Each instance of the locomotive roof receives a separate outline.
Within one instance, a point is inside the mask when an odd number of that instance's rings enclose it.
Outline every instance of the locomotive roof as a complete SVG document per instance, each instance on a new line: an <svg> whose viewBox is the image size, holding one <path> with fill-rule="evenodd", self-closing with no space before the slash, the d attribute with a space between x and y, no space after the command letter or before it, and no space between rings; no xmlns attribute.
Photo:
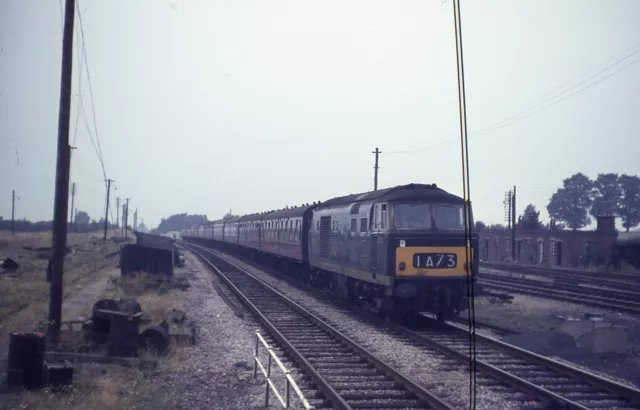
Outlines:
<svg viewBox="0 0 640 410"><path fill-rule="evenodd" d="M449 193L433 184L407 184L368 192L344 196L331 199L320 204L318 208L328 207L362 202L374 200L381 200L396 201L403 200L407 201L416 200L422 200L456 202L463 202L462 198Z"/></svg>
<svg viewBox="0 0 640 410"><path fill-rule="evenodd" d="M399 200L410 201L415 200L422 201L426 200L433 201L443 201L457 203L463 203L463 198L449 193L433 184L407 184L383 189L333 198L321 203L306 205L284 209L251 214L224 220L211 221L207 225L217 224L224 222L237 222L260 221L268 219L299 217L303 216L304 212L311 208L321 208L339 205L351 204L374 200L401 201Z"/></svg>

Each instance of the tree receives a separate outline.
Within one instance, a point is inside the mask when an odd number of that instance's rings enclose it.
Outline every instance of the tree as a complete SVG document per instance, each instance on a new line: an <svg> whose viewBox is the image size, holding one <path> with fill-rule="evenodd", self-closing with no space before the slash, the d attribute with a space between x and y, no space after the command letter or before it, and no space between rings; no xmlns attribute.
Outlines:
<svg viewBox="0 0 640 410"><path fill-rule="evenodd" d="M614 173L610 173L606 174L599 174L596 180L594 181L591 196L592 200L591 215L595 217L604 216L618 216L619 214L623 191L618 174Z"/></svg>
<svg viewBox="0 0 640 410"><path fill-rule="evenodd" d="M476 232L479 232L485 229L486 229L486 224L481 221L477 221L475 224L475 228Z"/></svg>
<svg viewBox="0 0 640 410"><path fill-rule="evenodd" d="M494 230L503 230L507 229L504 225L500 224L493 224L489 226L488 225L487 229Z"/></svg>
<svg viewBox="0 0 640 410"><path fill-rule="evenodd" d="M580 172L563 181L563 187L559 189L553 194L547 207L548 213L553 219L565 222L571 229L576 230L586 226L591 222L588 212L592 202L591 197L593 182L585 175Z"/></svg>
<svg viewBox="0 0 640 410"><path fill-rule="evenodd" d="M535 230L543 227L543 225L540 221L539 217L540 213L533 204L526 205L526 207L522 216L522 224L524 229L529 230Z"/></svg>
<svg viewBox="0 0 640 410"><path fill-rule="evenodd" d="M622 220L622 224L628 233L631 228L640 225L640 178L636 176L622 175L619 178L622 193L620 201L619 214Z"/></svg>
<svg viewBox="0 0 640 410"><path fill-rule="evenodd" d="M236 215L232 214L231 210L229 213L228 211L228 213L224 215L222 219L225 220L226 220L237 217Z"/></svg>
<svg viewBox="0 0 640 410"><path fill-rule="evenodd" d="M208 222L207 215L192 215L185 213L181 214L174 214L167 218L161 218L161 222L156 229L152 230L152 233L157 234L161 234L171 232L177 232L194 227L201 224Z"/></svg>
<svg viewBox="0 0 640 410"><path fill-rule="evenodd" d="M90 223L90 216L84 211L78 211L78 212L75 218L75 223L79 225L85 225Z"/></svg>

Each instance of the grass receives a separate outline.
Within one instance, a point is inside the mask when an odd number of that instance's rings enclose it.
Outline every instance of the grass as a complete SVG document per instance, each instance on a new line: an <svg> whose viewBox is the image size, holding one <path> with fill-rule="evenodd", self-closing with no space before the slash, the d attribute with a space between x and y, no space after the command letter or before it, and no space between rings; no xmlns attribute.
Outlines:
<svg viewBox="0 0 640 410"><path fill-rule="evenodd" d="M164 410L174 409L176 405L177 395L153 379L157 373L170 373L190 352L181 348L185 345L172 343L168 353L160 359L156 371L148 371L132 368L126 368L115 365L98 365L86 363L75 363L77 372L74 376L74 385L63 392L54 392L48 389L29 392L25 391L12 396L13 405L6 407L0 403L0 409L18 408L29 409L47 409L95 410L149 408ZM145 274L123 278L113 271L108 287L97 299L109 298L113 299L126 298L136 299L145 313L152 317L151 325L156 325L167 316L170 309L179 309L183 307L184 293L179 290L147 286L151 277ZM84 307L88 316L93 305ZM148 356L142 352L141 357Z"/></svg>
<svg viewBox="0 0 640 410"><path fill-rule="evenodd" d="M151 380L148 373L136 369L132 369L115 366L105 367L105 373L90 380L82 381L74 384L71 388L58 392L46 389L31 391L24 391L12 397L14 405L5 408L36 409L48 409L95 410L120 409L149 408L161 410L168 410L176 407L176 396L158 388Z"/></svg>
<svg viewBox="0 0 640 410"><path fill-rule="evenodd" d="M12 237L8 232L0 232L0 254L11 257L20 265L14 277L6 275L0 276L0 338L9 330L13 331L25 324L25 320L35 320L40 316L40 312L47 303L49 295L49 284L46 280L46 269L50 253L46 248L50 246L50 234L40 233L18 233ZM63 280L65 297L73 293L85 284L94 280L94 276L106 267L115 263L115 258L106 259L106 255L117 251L118 245L112 241L105 243L93 233L79 234L68 244L74 250L66 256Z"/></svg>
<svg viewBox="0 0 640 410"><path fill-rule="evenodd" d="M150 317L152 325L157 325L168 315L171 309L182 309L183 292L169 288L164 285L149 288L147 284L152 283L153 276L143 273L135 276L121 277L113 278L105 293L100 297L107 299L136 299L145 314Z"/></svg>

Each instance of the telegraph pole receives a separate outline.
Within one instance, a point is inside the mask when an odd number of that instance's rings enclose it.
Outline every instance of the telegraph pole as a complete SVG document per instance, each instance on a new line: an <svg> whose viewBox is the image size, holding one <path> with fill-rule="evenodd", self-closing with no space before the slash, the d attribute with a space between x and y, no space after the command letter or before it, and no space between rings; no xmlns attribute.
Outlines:
<svg viewBox="0 0 640 410"><path fill-rule="evenodd" d="M130 198L124 198L126 199L126 203L124 217L124 234L125 238L128 237L127 226L128 228L128 222L129 208L129 204Z"/></svg>
<svg viewBox="0 0 640 410"><path fill-rule="evenodd" d="M378 187L378 173L379 165L378 167L379 159L379 154L383 153L377 148L376 146L375 151L371 152L376 155L375 156L374 177L374 191L377 191Z"/></svg>
<svg viewBox="0 0 640 410"><path fill-rule="evenodd" d="M110 190L111 182L115 182L115 181L111 179L107 179L107 185L106 206L105 214L104 233L104 239L106 242L107 238L108 220L109 208Z"/></svg>
<svg viewBox="0 0 640 410"><path fill-rule="evenodd" d="M70 221L71 222L68 223L73 224L74 218L74 206L76 190L76 183L74 182L72 183L71 194L72 198L71 202Z"/></svg>
<svg viewBox="0 0 640 410"><path fill-rule="evenodd" d="M133 228L134 232L137 231L137 215L138 211L136 207L134 213L133 225Z"/></svg>
<svg viewBox="0 0 640 410"><path fill-rule="evenodd" d="M512 253L512 261L515 262L516 260L516 224L517 226L516 217L516 187L514 184L513 192L511 198L511 233L512 241L511 239Z"/></svg>
<svg viewBox="0 0 640 410"><path fill-rule="evenodd" d="M14 235L15 231L14 221L15 213L15 203L16 199L21 199L18 197L16 197L15 192L15 190L12 190L12 204L11 223L11 227L12 235Z"/></svg>
<svg viewBox="0 0 640 410"><path fill-rule="evenodd" d="M506 192L505 193L505 198L503 202L505 215L504 213L504 220L507 224L508 229L511 230L511 221L512 213L511 209L512 203L512 191L510 190Z"/></svg>
<svg viewBox="0 0 640 410"><path fill-rule="evenodd" d="M62 280L66 247L70 162L70 155L69 134L72 82L73 37L75 13L75 0L65 0L65 7L62 50L60 100L59 107L57 154L52 244L52 269L48 318L49 325L48 334L53 343L57 343L59 339L61 322L63 286Z"/></svg>
<svg viewBox="0 0 640 410"><path fill-rule="evenodd" d="M116 219L116 228L119 227L120 223L120 197L117 197L116 200L116 210L117 214Z"/></svg>
<svg viewBox="0 0 640 410"><path fill-rule="evenodd" d="M125 221L125 216L126 206L124 203L122 206L122 218L121 216L122 222L122 229L121 236L124 237Z"/></svg>

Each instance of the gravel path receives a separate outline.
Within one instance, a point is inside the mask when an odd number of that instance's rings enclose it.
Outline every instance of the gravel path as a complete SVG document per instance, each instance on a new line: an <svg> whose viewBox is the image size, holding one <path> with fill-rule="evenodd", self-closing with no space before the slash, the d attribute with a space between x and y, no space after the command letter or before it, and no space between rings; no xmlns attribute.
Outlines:
<svg viewBox="0 0 640 410"><path fill-rule="evenodd" d="M468 408L469 386L469 375L464 366L423 349L407 345L392 337L381 333L377 328L361 322L346 314L343 310L304 292L247 264L238 259L219 252L214 253L235 264L269 283L281 292L323 318L355 341L366 347L380 359L395 367L401 372L418 382L448 402L461 408ZM483 386L478 385L477 394L477 409L520 409L523 403L507 400L499 394Z"/></svg>
<svg viewBox="0 0 640 410"><path fill-rule="evenodd" d="M157 376L179 395L176 409L264 409L264 379L252 380L252 351L255 328L235 315L213 288L208 268L191 253L185 251L186 267L190 272L190 287L187 292L185 306L188 320L195 320L199 327L198 341L195 346L175 350L175 356L169 359L168 370Z"/></svg>
<svg viewBox="0 0 640 410"><path fill-rule="evenodd" d="M111 274L117 274L119 273L116 269L110 270L105 270L103 275L95 282L81 288L78 293L66 299L62 305L62 321L77 320L82 316L88 317L91 313L91 309L97 300L99 295L105 290Z"/></svg>

